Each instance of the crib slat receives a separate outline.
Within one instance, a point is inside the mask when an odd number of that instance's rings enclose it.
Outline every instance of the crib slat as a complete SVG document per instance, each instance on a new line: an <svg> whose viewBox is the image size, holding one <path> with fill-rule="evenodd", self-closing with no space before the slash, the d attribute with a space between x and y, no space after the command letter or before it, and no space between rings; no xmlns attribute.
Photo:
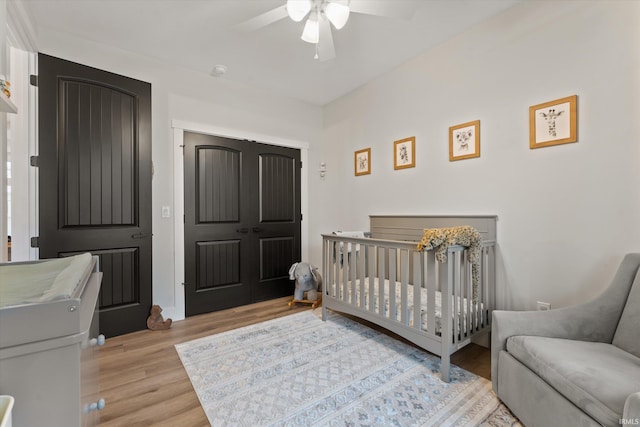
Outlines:
<svg viewBox="0 0 640 427"><path fill-rule="evenodd" d="M341 295L339 296L340 300L347 302L349 298L348 293L348 264L346 243L342 241L341 248L341 259L342 261L341 266L342 270L341 281Z"/></svg>
<svg viewBox="0 0 640 427"><path fill-rule="evenodd" d="M357 294L356 287L356 283L357 257L357 245L349 242L347 252L347 263L349 283L350 289L348 302L352 304L352 305L356 305L356 298Z"/></svg>
<svg viewBox="0 0 640 427"><path fill-rule="evenodd" d="M458 300L459 308L457 314L459 318L460 328L460 340L464 340L469 336L470 326L470 315L471 313L469 305L471 301L471 280L469 258L469 251L465 249L460 252L461 262L460 261L461 288L461 293Z"/></svg>
<svg viewBox="0 0 640 427"><path fill-rule="evenodd" d="M441 374L443 378L449 378L450 358L452 343L452 334L453 332L451 307L452 305L451 296L453 292L453 263L449 255L447 263L438 263L439 277L439 283L441 290L441 322L442 326L441 333Z"/></svg>
<svg viewBox="0 0 640 427"><path fill-rule="evenodd" d="M436 327L436 290L439 283L439 270L437 267L434 251L428 251L426 254L427 261L425 266L426 270L427 284L427 331L435 336L437 332ZM441 305L442 301L440 301Z"/></svg>
<svg viewBox="0 0 640 427"><path fill-rule="evenodd" d="M368 295L369 311L374 313L375 309L375 301L376 295L374 292L375 274L375 270L377 263L377 246L373 245L371 248L370 253L373 258L369 260L368 271L369 271L368 280L369 288Z"/></svg>
<svg viewBox="0 0 640 427"><path fill-rule="evenodd" d="M332 289L334 297L339 298L339 279L341 264L341 258L340 260L341 254L335 246L333 250L335 258L334 257L333 280L333 284ZM334 245L339 245L340 242L334 241Z"/></svg>
<svg viewBox="0 0 640 427"><path fill-rule="evenodd" d="M368 247L367 245L361 245L358 254L358 267L357 276L358 286L357 288L359 292L358 299L358 307L363 308L365 307L365 283L366 263Z"/></svg>
<svg viewBox="0 0 640 427"><path fill-rule="evenodd" d="M386 317L386 310L384 296L385 283L384 279L386 278L386 266L388 255L388 251L385 250L385 248L379 247L378 250L379 254L378 265L378 292L374 295L376 295L378 308L378 312L381 316Z"/></svg>
<svg viewBox="0 0 640 427"><path fill-rule="evenodd" d="M401 311L399 320L404 324L409 325L408 310L408 296L409 274L409 250L401 250L400 253L401 282L401 299L400 303Z"/></svg>
<svg viewBox="0 0 640 427"><path fill-rule="evenodd" d="M335 290L337 262L336 259L337 255L335 246L336 244L335 240L327 239L327 250L329 254L330 258L322 263L330 264L328 268L328 275L323 277L328 284L329 288L327 290L329 294L333 297L335 297Z"/></svg>
<svg viewBox="0 0 640 427"><path fill-rule="evenodd" d="M331 255L328 252L329 241L327 239L323 239L322 250L323 257L322 268L322 277L327 278L323 281L322 290L322 297L324 298L327 293L328 286L330 286L329 279L329 265L328 261L330 258L326 255ZM325 304L322 304L322 320L326 322L327 316L327 308Z"/></svg>
<svg viewBox="0 0 640 427"><path fill-rule="evenodd" d="M397 258L398 256L396 248L384 248L388 251L389 271L389 279L388 281L389 289L388 293L389 297L389 304L386 316L397 321L396 296L397 267Z"/></svg>
<svg viewBox="0 0 640 427"><path fill-rule="evenodd" d="M424 271L425 267L424 262L424 254L414 250L413 255L413 327L419 330L422 330L422 303L421 299L422 293L422 289L424 285Z"/></svg>
<svg viewBox="0 0 640 427"><path fill-rule="evenodd" d="M462 271L461 266L461 252L457 250L453 252L453 260L450 259L449 262L453 262L453 305L451 314L453 322L453 342L458 344L461 333L460 315L461 281L461 275Z"/></svg>
<svg viewBox="0 0 640 427"><path fill-rule="evenodd" d="M473 281L473 275L471 263L470 258L470 251L466 250L466 254L465 269L466 271L468 287L466 301L466 317L467 321L466 332L469 336L476 330L475 317L475 313L477 312L475 304L473 297L473 290L474 286Z"/></svg>
<svg viewBox="0 0 640 427"><path fill-rule="evenodd" d="M476 328L479 329L485 326L485 319L483 313L487 306L487 302L486 300L487 294L485 286L486 284L485 279L487 271L487 266L485 261L486 247L483 247L481 253L479 270L479 274L478 295L476 307Z"/></svg>
<svg viewBox="0 0 640 427"><path fill-rule="evenodd" d="M483 306L482 315L484 318L483 326L488 326L491 322L491 313L495 306L495 246L491 245L484 248L483 253L483 287L485 291L483 295Z"/></svg>

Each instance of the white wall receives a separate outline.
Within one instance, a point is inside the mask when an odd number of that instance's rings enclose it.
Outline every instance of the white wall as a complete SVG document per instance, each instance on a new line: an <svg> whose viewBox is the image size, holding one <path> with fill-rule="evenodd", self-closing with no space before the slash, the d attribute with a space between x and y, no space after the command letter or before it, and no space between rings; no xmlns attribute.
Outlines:
<svg viewBox="0 0 640 427"><path fill-rule="evenodd" d="M640 114L640 2L623 1L573 2L525 2L426 53L325 107L322 145L309 157L314 168L322 161L327 162L327 177L310 174L311 210L311 236L339 229L367 229L369 214L498 214L499 271L498 300L501 308L534 309L536 301L549 301L554 308L586 300L606 287L625 252L640 251L640 151L638 118ZM528 106L578 94L578 143L531 150L529 146ZM477 119L481 121L481 158L452 162L448 161L448 127ZM393 170L393 141L414 135L416 139L417 167L398 171ZM372 150L372 175L353 177L353 151L368 147ZM311 243L311 262L321 262L321 240L317 236Z"/></svg>
<svg viewBox="0 0 640 427"><path fill-rule="evenodd" d="M153 208L153 303L163 306L165 317L181 318L184 314L179 293L181 288L174 278L174 264L182 262L174 256L175 238L174 218L161 218L161 206L170 206L172 214L180 210L179 200L174 200L174 141L172 121L176 120L199 124L204 130L208 127L232 129L237 136L258 134L272 137L277 140L300 141L307 145L317 143L321 134L322 112L320 107L254 90L229 81L169 66L155 60L72 37L68 35L39 29L38 48L43 53L146 81L152 84L152 157L155 171L152 187Z"/></svg>

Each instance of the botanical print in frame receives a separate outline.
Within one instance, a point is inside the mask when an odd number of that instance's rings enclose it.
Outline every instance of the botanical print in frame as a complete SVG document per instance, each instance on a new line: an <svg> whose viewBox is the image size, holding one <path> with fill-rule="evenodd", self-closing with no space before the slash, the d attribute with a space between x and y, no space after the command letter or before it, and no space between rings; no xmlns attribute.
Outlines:
<svg viewBox="0 0 640 427"><path fill-rule="evenodd" d="M480 121L478 120L473 121L450 127L449 130L449 160L453 161L478 157L480 156Z"/></svg>
<svg viewBox="0 0 640 427"><path fill-rule="evenodd" d="M354 155L355 167L355 176L365 175L371 173L371 149L369 148L356 151Z"/></svg>
<svg viewBox="0 0 640 427"><path fill-rule="evenodd" d="M529 107L530 135L530 149L568 143L577 142L577 95L567 97Z"/></svg>
<svg viewBox="0 0 640 427"><path fill-rule="evenodd" d="M394 168L395 170L415 167L415 136L395 141L394 142Z"/></svg>

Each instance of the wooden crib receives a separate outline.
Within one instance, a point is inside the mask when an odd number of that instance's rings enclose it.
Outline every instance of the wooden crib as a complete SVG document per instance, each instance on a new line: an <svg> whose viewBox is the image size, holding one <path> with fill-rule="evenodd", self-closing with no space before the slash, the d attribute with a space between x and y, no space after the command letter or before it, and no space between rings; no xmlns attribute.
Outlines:
<svg viewBox="0 0 640 427"><path fill-rule="evenodd" d="M490 330L491 313L495 303L495 266L496 216L370 216L370 237L359 238L333 234L323 234L323 320L327 317L328 309L358 317L383 327L441 357L441 378L449 383L450 355L474 340L484 336L484 346L489 345L486 335ZM451 227L470 224L482 235L482 247L479 265L480 276L474 297L471 269L468 250L461 246L449 246L446 263L436 261L433 250L421 252L416 248L425 228Z"/></svg>

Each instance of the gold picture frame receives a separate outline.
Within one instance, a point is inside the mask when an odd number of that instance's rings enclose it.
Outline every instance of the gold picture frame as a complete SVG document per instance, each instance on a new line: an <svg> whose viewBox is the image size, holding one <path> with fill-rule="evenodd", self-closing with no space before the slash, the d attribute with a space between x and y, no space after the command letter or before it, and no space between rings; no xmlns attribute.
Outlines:
<svg viewBox="0 0 640 427"><path fill-rule="evenodd" d="M532 149L562 144L577 142L577 95L571 96L540 104L529 107L530 137L530 148Z"/></svg>
<svg viewBox="0 0 640 427"><path fill-rule="evenodd" d="M480 120L476 120L453 126L449 128L449 160L454 161L472 158L480 157Z"/></svg>
<svg viewBox="0 0 640 427"><path fill-rule="evenodd" d="M371 173L371 148L368 148L360 150L354 152L354 170L355 176L367 175Z"/></svg>
<svg viewBox="0 0 640 427"><path fill-rule="evenodd" d="M395 141L394 142L394 170L409 168L415 167L415 136Z"/></svg>

